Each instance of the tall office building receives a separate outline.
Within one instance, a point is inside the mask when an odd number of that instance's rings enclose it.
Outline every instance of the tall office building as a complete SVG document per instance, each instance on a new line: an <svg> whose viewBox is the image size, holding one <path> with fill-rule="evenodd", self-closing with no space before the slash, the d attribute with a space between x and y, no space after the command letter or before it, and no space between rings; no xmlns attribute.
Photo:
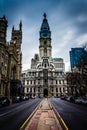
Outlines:
<svg viewBox="0 0 87 130"><path fill-rule="evenodd" d="M84 49L84 48L79 47L77 48L71 48L70 54L70 58L71 70L75 67L79 65L80 65L81 61L82 58L86 56L87 56L86 53L87 53Z"/></svg>

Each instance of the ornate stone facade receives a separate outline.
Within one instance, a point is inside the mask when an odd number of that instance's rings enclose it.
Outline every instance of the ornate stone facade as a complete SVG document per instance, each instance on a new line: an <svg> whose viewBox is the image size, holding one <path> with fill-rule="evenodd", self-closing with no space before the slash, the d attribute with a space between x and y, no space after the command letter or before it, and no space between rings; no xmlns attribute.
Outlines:
<svg viewBox="0 0 87 130"><path fill-rule="evenodd" d="M40 31L40 36L39 40L40 44L39 47L39 54L35 54L34 58L32 58L31 63L31 68L22 72L22 81L24 89L24 94L26 95L39 97L50 96L60 96L62 94L67 92L66 82L65 77L65 67L64 62L62 58L52 58L52 52L51 37L51 33L47 18L45 13L44 16Z"/></svg>
<svg viewBox="0 0 87 130"><path fill-rule="evenodd" d="M6 40L7 29L8 23L4 15L1 19L0 17L0 96L8 96L8 97L16 95L19 93L19 89L18 87L20 83L21 85L21 76L22 60L22 54L21 50L22 38L22 23L20 22L19 26L19 30L15 30L14 27L12 29L11 40L12 41L8 42Z"/></svg>

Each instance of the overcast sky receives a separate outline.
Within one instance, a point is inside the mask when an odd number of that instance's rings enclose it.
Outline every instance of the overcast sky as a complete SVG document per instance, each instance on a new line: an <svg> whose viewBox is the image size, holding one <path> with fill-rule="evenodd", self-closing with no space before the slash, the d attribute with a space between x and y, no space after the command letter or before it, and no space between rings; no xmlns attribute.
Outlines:
<svg viewBox="0 0 87 130"><path fill-rule="evenodd" d="M16 30L17 28L18 30L20 20L22 20L23 27L23 31L22 50L22 69L25 70L29 68L30 68L31 57L32 58L33 58L35 53L39 53L39 33L41 25L43 18L43 13L45 12L47 15L47 17L51 32L52 44L52 55L53 59L55 57L61 58L60 57L64 59L65 66L65 70L67 71L70 70L70 64L69 51L74 47L82 47L87 41L87 0L0 0L0 16L1 18L4 14L5 15L8 21L7 41L10 41L11 37L11 31L13 24Z"/></svg>

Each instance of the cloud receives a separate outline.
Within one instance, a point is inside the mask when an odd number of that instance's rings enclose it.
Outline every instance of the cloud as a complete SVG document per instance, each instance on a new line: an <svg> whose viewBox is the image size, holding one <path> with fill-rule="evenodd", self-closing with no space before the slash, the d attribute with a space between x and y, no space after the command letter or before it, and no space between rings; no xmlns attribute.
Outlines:
<svg viewBox="0 0 87 130"><path fill-rule="evenodd" d="M82 46L86 44L84 43L87 43L87 32L86 34L82 35L78 37L77 36L76 42L78 46Z"/></svg>
<svg viewBox="0 0 87 130"><path fill-rule="evenodd" d="M30 64L28 63L23 63L22 70L22 71L26 70L30 68Z"/></svg>
<svg viewBox="0 0 87 130"><path fill-rule="evenodd" d="M23 26L23 40L22 44L23 64L23 69L26 69L30 64L31 58L35 56L34 55L35 53L39 53L39 32L41 25L43 17L43 13L46 12L47 14L48 24L49 22L51 33L52 31L52 53L53 57L61 57L64 59L65 63L66 69L69 69L69 51L72 47L76 47L81 46L87 41L87 0L31 0L33 1L25 0L0 0L0 15L1 17L5 14L7 18L8 22L8 29L7 36L7 40L10 40L11 36L11 31L13 24L17 30L19 25L20 20L22 20Z"/></svg>
<svg viewBox="0 0 87 130"><path fill-rule="evenodd" d="M65 68L66 72L70 71L70 62L68 61L66 61Z"/></svg>

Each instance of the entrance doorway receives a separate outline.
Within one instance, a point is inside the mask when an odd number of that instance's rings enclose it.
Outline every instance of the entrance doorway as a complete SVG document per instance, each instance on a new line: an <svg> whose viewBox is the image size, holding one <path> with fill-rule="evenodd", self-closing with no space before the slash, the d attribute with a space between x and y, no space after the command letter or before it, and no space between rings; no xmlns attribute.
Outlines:
<svg viewBox="0 0 87 130"><path fill-rule="evenodd" d="M44 91L44 97L47 97L48 95L48 89L45 88Z"/></svg>

